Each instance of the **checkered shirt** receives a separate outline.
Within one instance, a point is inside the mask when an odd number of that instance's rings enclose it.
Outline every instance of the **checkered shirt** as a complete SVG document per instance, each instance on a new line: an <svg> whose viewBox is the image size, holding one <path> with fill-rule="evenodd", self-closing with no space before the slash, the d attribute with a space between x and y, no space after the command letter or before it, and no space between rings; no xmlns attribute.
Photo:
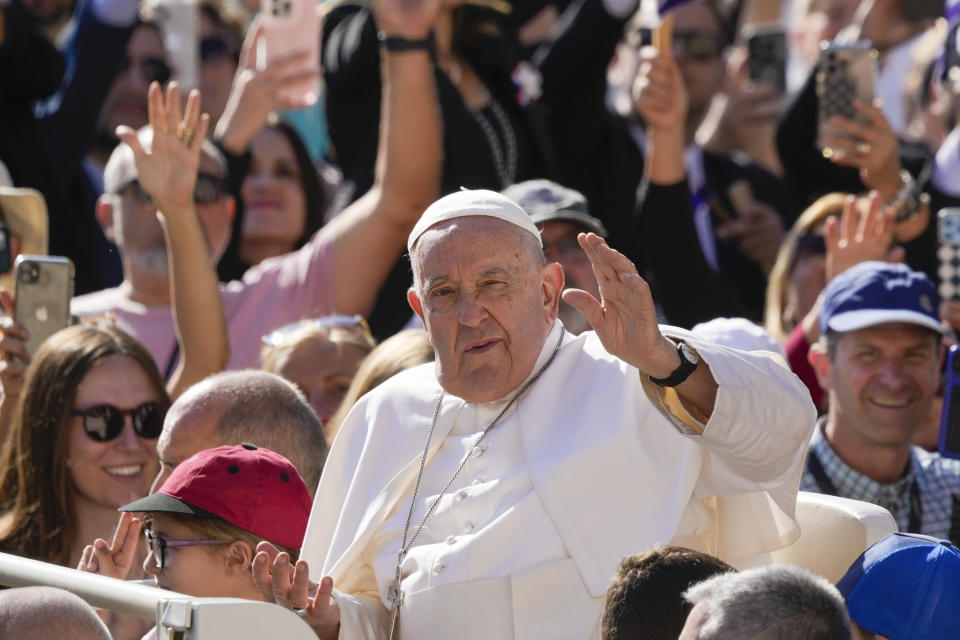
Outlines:
<svg viewBox="0 0 960 640"><path fill-rule="evenodd" d="M818 458L826 475L836 488L839 496L876 504L890 511L901 532L908 529L910 506L910 487L915 480L918 487L922 511L920 531L913 532L950 540L955 545L960 543L960 460L948 459L916 446L912 447L908 471L902 479L892 484L882 484L849 467L833 450L822 432L823 421L821 418L809 448ZM808 465L806 465L799 490L821 493L822 491Z"/></svg>

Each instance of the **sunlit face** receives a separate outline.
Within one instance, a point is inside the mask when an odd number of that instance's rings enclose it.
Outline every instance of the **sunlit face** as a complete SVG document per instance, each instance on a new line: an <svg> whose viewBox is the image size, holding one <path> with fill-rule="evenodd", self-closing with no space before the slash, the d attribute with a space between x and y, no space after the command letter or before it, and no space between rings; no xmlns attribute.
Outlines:
<svg viewBox="0 0 960 640"><path fill-rule="evenodd" d="M113 230L115 241L121 250L126 268L137 269L156 277L167 278L169 273L166 248L163 229L157 217L157 211L153 202L141 203L136 196L136 187L131 186L110 199L113 204ZM221 256L229 241L233 211L233 200L224 194L215 202L208 204L196 204L195 209L214 262ZM211 155L201 154L198 170L222 178L224 171Z"/></svg>
<svg viewBox="0 0 960 640"><path fill-rule="evenodd" d="M126 415L124 426L119 436L107 442L98 442L88 436L83 427L84 416L72 415L67 417L69 433L67 456L70 478L77 500L101 507L117 508L146 495L158 468L155 440L140 437L135 433L131 417ZM72 405L73 410L80 411L107 404L122 410L130 410L148 402L160 402L162 399L137 361L127 356L115 356L104 361L90 370L80 383Z"/></svg>
<svg viewBox="0 0 960 640"><path fill-rule="evenodd" d="M532 370L557 313L558 296L563 284L562 268L555 264L543 265L535 254L536 242L524 231L499 219L470 216L438 224L423 234L413 249L418 281L408 294L411 304L424 321L430 342L436 353L436 372L441 385L450 393L471 402L485 402L500 399L519 386Z"/></svg>
<svg viewBox="0 0 960 640"><path fill-rule="evenodd" d="M306 203L301 174L294 150L284 134L275 129L266 127L261 129L253 139L251 150L251 165L242 184L241 193L244 204L244 216L242 228L242 242L267 242L283 244L286 248L284 252L292 250L304 232L306 223Z"/></svg>
<svg viewBox="0 0 960 640"><path fill-rule="evenodd" d="M228 571L224 549L225 545L212 545L213 548L198 545L174 548L167 547L164 553L164 569L157 569L152 549L148 554L143 563L144 570L155 577L157 585L162 588L198 597L244 597L236 592L234 581ZM162 513L152 513L151 531L164 538L172 540L189 540L204 539L202 535L173 517Z"/></svg>
<svg viewBox="0 0 960 640"><path fill-rule="evenodd" d="M825 370L819 370L821 383L830 393L831 413L836 416L836 424L865 444L898 447L910 442L914 430L928 415L938 383L939 338L931 331L913 324L889 323L847 333L838 338L834 360L824 364Z"/></svg>
<svg viewBox="0 0 960 640"><path fill-rule="evenodd" d="M148 124L147 101L147 91L152 80L158 79L148 71L155 66L158 60L166 64L166 55L161 38L156 29L150 26L140 26L135 28L127 44L126 55L129 60L129 67L115 78L101 109L98 128L102 131L112 134L116 127L122 124L137 129Z"/></svg>
<svg viewBox="0 0 960 640"><path fill-rule="evenodd" d="M310 404L325 427L339 407L360 364L367 352L355 344L336 340L320 335L314 335L299 342L296 347L283 353L277 361L274 372L297 385L308 399Z"/></svg>
<svg viewBox="0 0 960 640"><path fill-rule="evenodd" d="M592 266L586 254L580 246L577 239L579 233L587 230L570 222L555 220L539 225L544 248L544 253L549 261L558 263L563 267L566 287L585 290L599 300L600 298L599 289ZM561 300L559 315L566 328L577 334L589 328L588 321L574 308Z"/></svg>

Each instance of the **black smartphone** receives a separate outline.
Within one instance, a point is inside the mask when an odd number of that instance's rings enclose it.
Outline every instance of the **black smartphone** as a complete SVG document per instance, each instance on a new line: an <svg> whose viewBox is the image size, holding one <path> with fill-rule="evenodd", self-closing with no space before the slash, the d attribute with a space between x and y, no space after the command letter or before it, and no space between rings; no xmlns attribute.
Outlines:
<svg viewBox="0 0 960 640"><path fill-rule="evenodd" d="M905 20L912 22L920 22L944 17L945 13L945 0L905 0L902 5L903 16Z"/></svg>
<svg viewBox="0 0 960 640"><path fill-rule="evenodd" d="M822 46L816 80L816 89L818 100L818 146L828 158L834 152L824 140L827 135L846 138L851 137L830 124L830 119L836 115L849 119L867 123L865 117L860 116L853 106L853 101L857 100L868 105L873 102L878 66L878 52L867 42L860 42L850 45L844 45L829 43Z"/></svg>
<svg viewBox="0 0 960 640"><path fill-rule="evenodd" d="M786 92L786 33L781 27L750 27L745 32L748 54L748 71L749 77L753 82L770 86L778 90L782 94Z"/></svg>
<svg viewBox="0 0 960 640"><path fill-rule="evenodd" d="M960 458L960 357L956 357L960 347L953 345L947 354L946 371L944 385L944 399L941 417L941 424L938 445L938 450L943 456L953 458Z"/></svg>

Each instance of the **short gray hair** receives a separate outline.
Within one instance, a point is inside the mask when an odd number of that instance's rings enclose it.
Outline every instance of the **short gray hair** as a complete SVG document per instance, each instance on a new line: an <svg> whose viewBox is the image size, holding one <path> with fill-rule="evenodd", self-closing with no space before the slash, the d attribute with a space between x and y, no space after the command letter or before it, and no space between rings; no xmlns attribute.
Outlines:
<svg viewBox="0 0 960 640"><path fill-rule="evenodd" d="M685 592L684 597L693 604L703 603L705 618L699 637L703 640L842 640L851 638L849 620L843 598L833 585L824 578L808 570L789 565L772 565L735 573L720 574L695 585Z"/></svg>
<svg viewBox="0 0 960 640"><path fill-rule="evenodd" d="M275 374L253 369L218 373L207 378L190 388L176 403L188 402L202 410L222 409L216 428L223 442L238 444L244 442L267 448L288 458L300 473L311 495L315 492L327 454L327 446L321 422L302 393L294 384Z"/></svg>

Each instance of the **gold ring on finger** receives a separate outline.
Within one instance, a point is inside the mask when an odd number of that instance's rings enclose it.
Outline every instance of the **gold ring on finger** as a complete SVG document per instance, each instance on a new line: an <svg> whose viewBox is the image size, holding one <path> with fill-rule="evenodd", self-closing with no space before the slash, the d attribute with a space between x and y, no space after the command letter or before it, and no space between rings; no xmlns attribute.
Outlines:
<svg viewBox="0 0 960 640"><path fill-rule="evenodd" d="M855 149L859 155L869 155L872 150L872 145L867 142L860 142L856 144Z"/></svg>
<svg viewBox="0 0 960 640"><path fill-rule="evenodd" d="M179 134L179 138L185 146L190 146L195 133L193 129L185 127L181 127Z"/></svg>

